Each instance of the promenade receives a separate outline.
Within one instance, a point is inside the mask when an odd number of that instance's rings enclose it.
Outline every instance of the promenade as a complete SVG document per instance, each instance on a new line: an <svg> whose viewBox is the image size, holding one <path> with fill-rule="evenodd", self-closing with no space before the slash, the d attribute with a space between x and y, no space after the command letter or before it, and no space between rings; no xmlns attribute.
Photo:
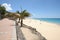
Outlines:
<svg viewBox="0 0 60 40"><path fill-rule="evenodd" d="M17 40L16 37L16 29L14 25L14 21L10 20L6 18L1 20L0 21L0 40Z"/></svg>

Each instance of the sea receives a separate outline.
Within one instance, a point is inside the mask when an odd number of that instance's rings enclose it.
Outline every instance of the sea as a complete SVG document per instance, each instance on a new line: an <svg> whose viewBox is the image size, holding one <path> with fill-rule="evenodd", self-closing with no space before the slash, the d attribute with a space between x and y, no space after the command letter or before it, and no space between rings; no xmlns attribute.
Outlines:
<svg viewBox="0 0 60 40"><path fill-rule="evenodd" d="M34 19L42 21L50 22L51 23L60 24L60 18L34 18Z"/></svg>

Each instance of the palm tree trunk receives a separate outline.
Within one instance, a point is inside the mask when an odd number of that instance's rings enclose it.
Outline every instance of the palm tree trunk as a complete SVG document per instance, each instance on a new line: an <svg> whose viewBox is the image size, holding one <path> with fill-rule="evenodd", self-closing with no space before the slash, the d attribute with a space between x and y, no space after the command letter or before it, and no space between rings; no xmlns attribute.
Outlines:
<svg viewBox="0 0 60 40"><path fill-rule="evenodd" d="M1 12L0 14L0 20L1 18Z"/></svg>
<svg viewBox="0 0 60 40"><path fill-rule="evenodd" d="M21 19L21 28L23 25L23 19Z"/></svg>
<svg viewBox="0 0 60 40"><path fill-rule="evenodd" d="M19 24L20 22L20 17L18 22Z"/></svg>

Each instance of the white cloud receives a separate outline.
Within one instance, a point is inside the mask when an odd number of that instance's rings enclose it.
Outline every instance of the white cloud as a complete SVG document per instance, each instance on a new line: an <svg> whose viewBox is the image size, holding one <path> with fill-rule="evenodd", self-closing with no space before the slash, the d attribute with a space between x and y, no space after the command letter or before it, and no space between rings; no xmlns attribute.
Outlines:
<svg viewBox="0 0 60 40"><path fill-rule="evenodd" d="M1 5L5 7L7 11L12 10L11 4L4 3Z"/></svg>

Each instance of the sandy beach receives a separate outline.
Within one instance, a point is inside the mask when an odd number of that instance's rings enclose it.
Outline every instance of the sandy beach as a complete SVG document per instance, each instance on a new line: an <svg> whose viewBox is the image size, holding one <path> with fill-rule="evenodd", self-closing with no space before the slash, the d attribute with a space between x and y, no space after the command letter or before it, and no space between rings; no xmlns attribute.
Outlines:
<svg viewBox="0 0 60 40"><path fill-rule="evenodd" d="M60 0L0 0L0 40L60 40Z"/></svg>
<svg viewBox="0 0 60 40"><path fill-rule="evenodd" d="M29 19L28 18L24 19L24 24L25 24L34 28L37 28L35 29L43 35L41 36L43 36L48 40L60 40L60 25L58 24L51 23L43 21L33 19Z"/></svg>

